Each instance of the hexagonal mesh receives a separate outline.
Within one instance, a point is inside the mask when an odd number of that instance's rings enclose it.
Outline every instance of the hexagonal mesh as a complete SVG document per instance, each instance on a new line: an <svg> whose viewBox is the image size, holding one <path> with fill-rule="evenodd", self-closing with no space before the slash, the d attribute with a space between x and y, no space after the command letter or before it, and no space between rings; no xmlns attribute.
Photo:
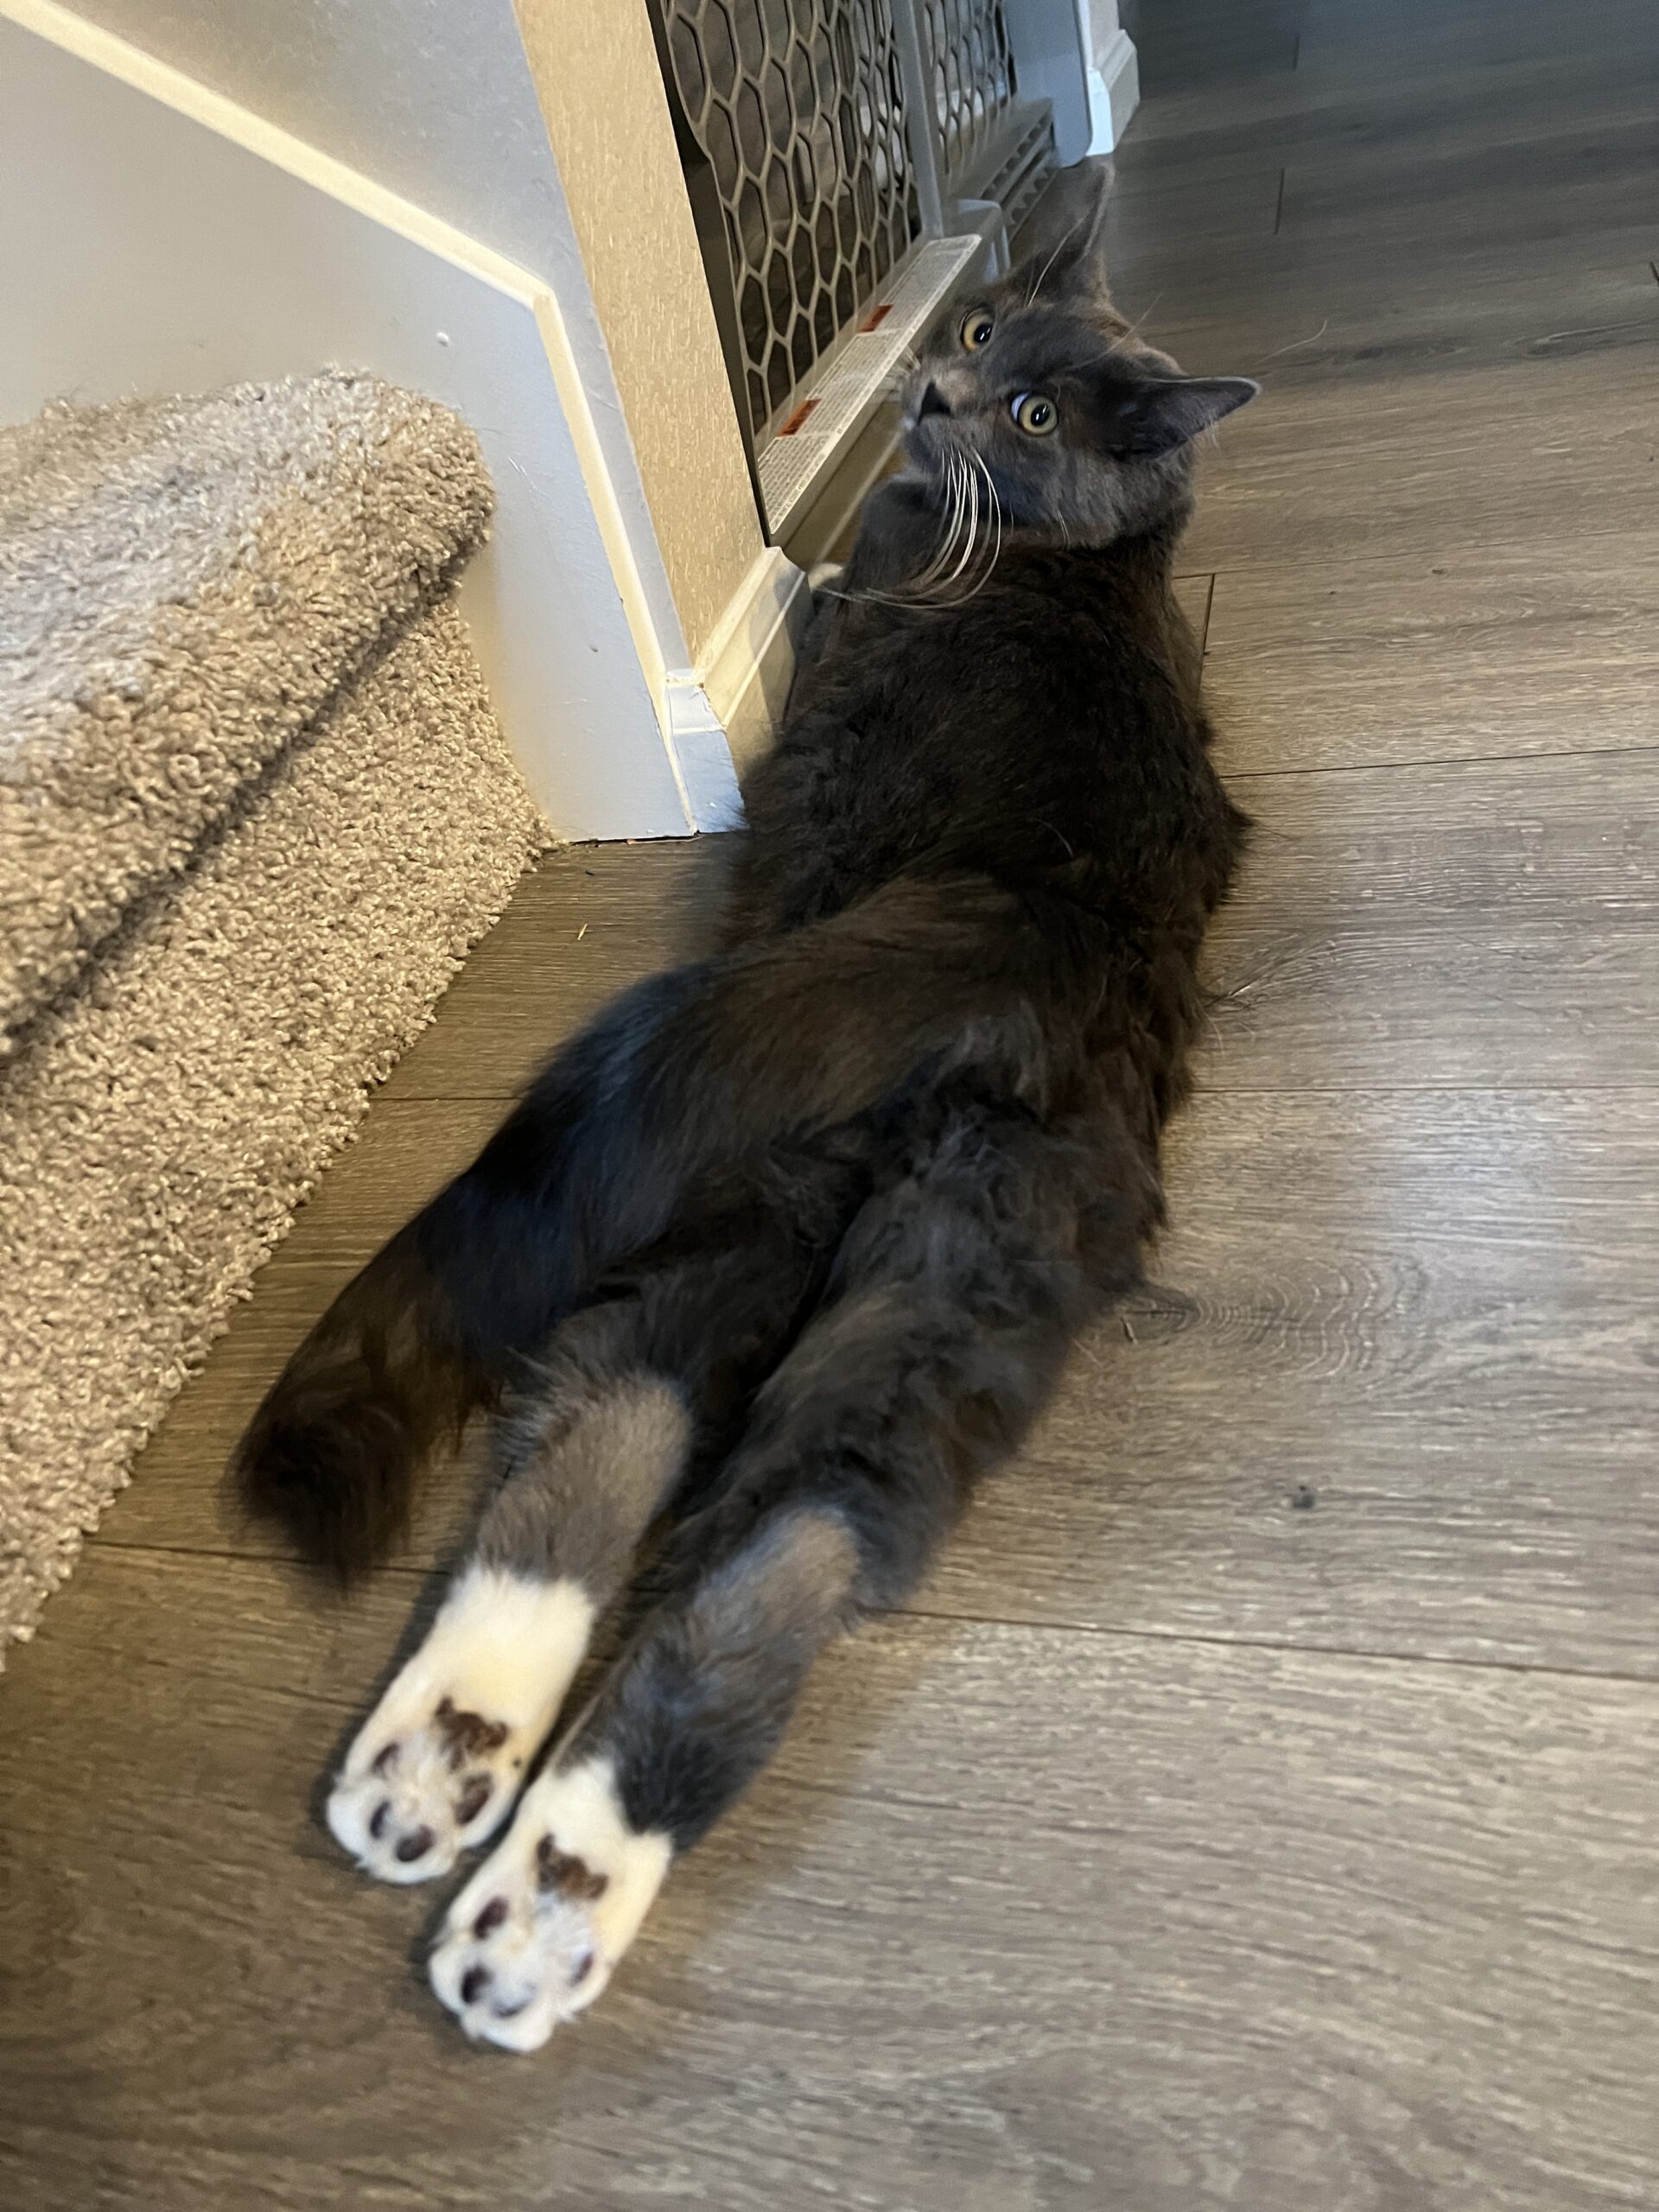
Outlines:
<svg viewBox="0 0 1659 2212"><path fill-rule="evenodd" d="M662 0L670 65L688 123L715 175L723 210L752 424L756 434L784 417L797 391L842 334L851 327L918 234L920 226L910 167L889 0Z"/></svg>
<svg viewBox="0 0 1659 2212"><path fill-rule="evenodd" d="M925 57L932 77L937 121L947 187L959 181L971 170L992 137L998 119L1014 98L1014 73L1001 0L923 0L922 13Z"/></svg>

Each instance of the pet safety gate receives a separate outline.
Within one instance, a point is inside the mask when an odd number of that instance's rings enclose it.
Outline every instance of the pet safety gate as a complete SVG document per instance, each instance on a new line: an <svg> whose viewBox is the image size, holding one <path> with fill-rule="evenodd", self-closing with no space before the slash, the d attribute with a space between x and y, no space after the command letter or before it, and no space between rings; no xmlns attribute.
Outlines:
<svg viewBox="0 0 1659 2212"><path fill-rule="evenodd" d="M906 353L968 263L988 249L995 263L1056 163L1053 87L1057 70L1083 78L1073 0L652 0L665 82L727 362L769 531L781 538L833 462L868 419Z"/></svg>

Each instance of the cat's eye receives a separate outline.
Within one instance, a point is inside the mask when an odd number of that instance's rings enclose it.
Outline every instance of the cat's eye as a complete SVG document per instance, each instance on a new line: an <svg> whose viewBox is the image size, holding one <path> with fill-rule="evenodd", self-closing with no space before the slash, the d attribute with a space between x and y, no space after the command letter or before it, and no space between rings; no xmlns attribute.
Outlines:
<svg viewBox="0 0 1659 2212"><path fill-rule="evenodd" d="M1017 395L1012 402L1012 412L1017 426L1030 435L1045 436L1052 434L1058 426L1058 410L1052 399L1044 394L1027 392Z"/></svg>
<svg viewBox="0 0 1659 2212"><path fill-rule="evenodd" d="M995 330L995 321L988 310L980 306L969 310L960 325L960 340L964 350L973 352L982 349L990 340Z"/></svg>

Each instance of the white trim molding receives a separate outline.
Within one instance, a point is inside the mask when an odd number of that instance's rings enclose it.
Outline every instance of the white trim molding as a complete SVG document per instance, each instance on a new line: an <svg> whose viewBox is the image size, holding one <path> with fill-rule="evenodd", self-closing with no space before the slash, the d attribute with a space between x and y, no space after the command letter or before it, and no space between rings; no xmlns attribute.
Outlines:
<svg viewBox="0 0 1659 2212"><path fill-rule="evenodd" d="M1102 62L1090 68L1089 78L1092 135L1089 149L1091 156L1110 153L1121 142L1125 130L1139 103L1138 54L1128 33L1120 29Z"/></svg>
<svg viewBox="0 0 1659 2212"><path fill-rule="evenodd" d="M1076 0L1080 37L1089 61L1088 77L1090 137L1087 150L1091 156L1109 154L1119 144L1140 100L1138 56L1132 40L1118 22L1116 0Z"/></svg>
<svg viewBox="0 0 1659 2212"><path fill-rule="evenodd" d="M782 716L803 630L811 610L807 576L775 546L762 553L721 621L699 670L671 671L667 679L669 726L691 818L700 831L731 828L741 819L736 775L765 749Z"/></svg>

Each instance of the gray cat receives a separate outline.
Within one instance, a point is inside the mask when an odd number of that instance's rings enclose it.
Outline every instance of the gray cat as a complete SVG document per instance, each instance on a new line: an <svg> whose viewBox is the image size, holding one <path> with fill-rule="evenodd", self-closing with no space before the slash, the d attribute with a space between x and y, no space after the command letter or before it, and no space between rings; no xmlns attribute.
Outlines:
<svg viewBox="0 0 1659 2212"><path fill-rule="evenodd" d="M1171 561L1190 509L1191 440L1255 393L1244 379L1190 379L1128 330L1101 281L1096 217L949 318L909 389L904 473L871 498L849 568L817 625L776 749L746 783L749 831L719 954L630 990L557 1053L480 1157L362 1273L298 1351L244 1440L242 1470L251 1498L344 1572L372 1560L397 1529L419 1460L475 1408L498 1409L499 1483L432 1629L352 1745L327 1804L332 1831L362 1866L395 1883L435 1878L508 1824L452 1905L430 1963L434 1989L473 2037L527 2051L599 1995L673 1863L730 1806L774 1750L814 1656L831 1636L910 1592L981 1475L1007 1457L1049 1393L1077 1329L1134 1282L1160 1211L1160 1129L1183 1096L1202 1003L1194 967L1207 920L1227 888L1246 827L1212 770L1192 645L1170 594ZM596 1694L532 1778L600 1616L632 1592L636 1625Z"/></svg>

